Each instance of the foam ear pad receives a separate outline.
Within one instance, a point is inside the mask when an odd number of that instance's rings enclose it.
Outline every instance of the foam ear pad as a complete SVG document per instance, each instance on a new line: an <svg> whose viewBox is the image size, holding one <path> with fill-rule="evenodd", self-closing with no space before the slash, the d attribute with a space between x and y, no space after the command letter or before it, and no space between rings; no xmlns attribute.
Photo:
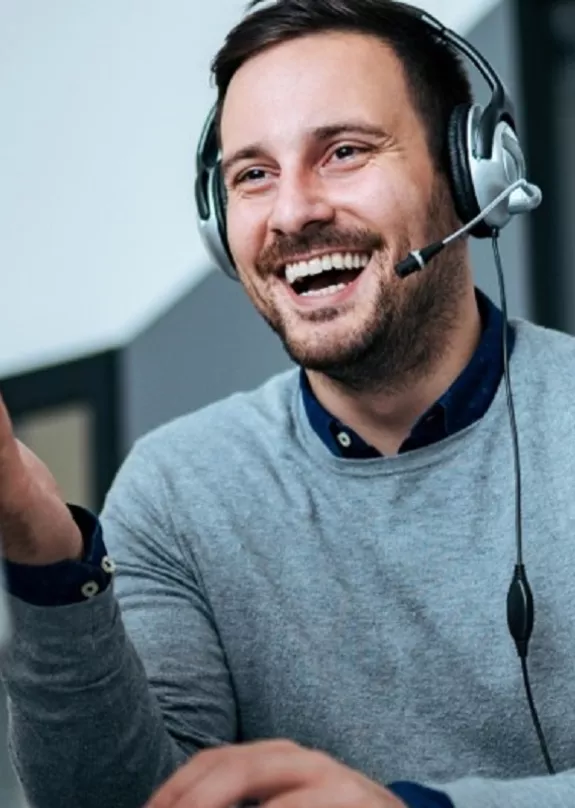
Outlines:
<svg viewBox="0 0 575 808"><path fill-rule="evenodd" d="M455 108L450 118L447 131L447 147L450 166L450 172L451 188L457 214L465 225L479 214L479 208L473 185L469 161L467 138L467 129L470 106L466 104L461 104ZM470 231L472 235L482 238L490 236L490 228L483 222L481 222Z"/></svg>

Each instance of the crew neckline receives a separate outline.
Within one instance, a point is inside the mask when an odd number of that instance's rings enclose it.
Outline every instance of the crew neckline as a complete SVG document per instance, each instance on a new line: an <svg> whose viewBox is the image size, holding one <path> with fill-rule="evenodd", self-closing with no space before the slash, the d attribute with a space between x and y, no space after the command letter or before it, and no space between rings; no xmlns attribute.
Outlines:
<svg viewBox="0 0 575 808"><path fill-rule="evenodd" d="M449 459L458 452L463 444L467 444L472 440L480 440L487 430L503 417L509 419L506 401L505 378L502 376L495 395L486 413L476 421L458 432L430 445L399 454L370 458L345 458L333 454L317 434L310 423L300 392L298 382L293 386L291 404L296 437L301 448L315 464L319 464L343 476L369 477L394 475L430 467ZM519 380L514 371L522 360L527 344L525 327L530 325L527 321L518 318L509 320L509 324L515 333L515 347L509 363L514 401L520 392ZM511 442L510 426L507 431Z"/></svg>

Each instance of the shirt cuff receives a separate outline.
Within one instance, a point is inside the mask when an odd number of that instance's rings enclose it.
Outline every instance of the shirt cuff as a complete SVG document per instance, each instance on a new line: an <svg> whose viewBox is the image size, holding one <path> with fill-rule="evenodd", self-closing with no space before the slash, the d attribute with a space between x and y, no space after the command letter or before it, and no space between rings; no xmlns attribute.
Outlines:
<svg viewBox="0 0 575 808"><path fill-rule="evenodd" d="M5 561L6 590L13 596L32 605L41 606L63 606L82 602L100 593L108 587L115 569L114 563L107 553L103 538L103 533L99 519L86 509L72 505L68 505L70 511L81 532L84 543L84 553L79 561L67 560L44 566L32 566Z"/></svg>
<svg viewBox="0 0 575 808"><path fill-rule="evenodd" d="M407 782L394 782L386 787L390 792L403 801L407 808L456 808L448 796L440 792L428 788L415 783Z"/></svg>

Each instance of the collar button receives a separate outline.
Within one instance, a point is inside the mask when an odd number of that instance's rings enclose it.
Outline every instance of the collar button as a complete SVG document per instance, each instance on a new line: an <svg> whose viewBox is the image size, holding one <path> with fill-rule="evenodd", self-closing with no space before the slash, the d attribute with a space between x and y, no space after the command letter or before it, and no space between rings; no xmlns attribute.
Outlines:
<svg viewBox="0 0 575 808"><path fill-rule="evenodd" d="M341 431L337 435L337 440L340 445L341 446L346 449L350 447L352 442L350 435L347 432Z"/></svg>

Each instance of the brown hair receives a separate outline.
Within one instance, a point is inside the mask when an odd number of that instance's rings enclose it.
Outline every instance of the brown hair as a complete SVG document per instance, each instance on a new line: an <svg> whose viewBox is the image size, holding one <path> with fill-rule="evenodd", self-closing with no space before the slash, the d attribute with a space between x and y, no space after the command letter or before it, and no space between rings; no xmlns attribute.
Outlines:
<svg viewBox="0 0 575 808"><path fill-rule="evenodd" d="M426 24L401 3L390 0L278 0L274 4L258 8L263 0L253 0L248 7L248 15L229 32L223 45L212 62L212 72L218 92L218 109L220 114L230 82L235 73L246 61L274 45L311 34L332 31L346 31L366 34L378 37L392 48L402 63L413 104L425 128L430 153L437 167L446 174L449 164L446 142L446 131L451 111L461 103L472 103L472 93L468 77L459 55Z"/></svg>

